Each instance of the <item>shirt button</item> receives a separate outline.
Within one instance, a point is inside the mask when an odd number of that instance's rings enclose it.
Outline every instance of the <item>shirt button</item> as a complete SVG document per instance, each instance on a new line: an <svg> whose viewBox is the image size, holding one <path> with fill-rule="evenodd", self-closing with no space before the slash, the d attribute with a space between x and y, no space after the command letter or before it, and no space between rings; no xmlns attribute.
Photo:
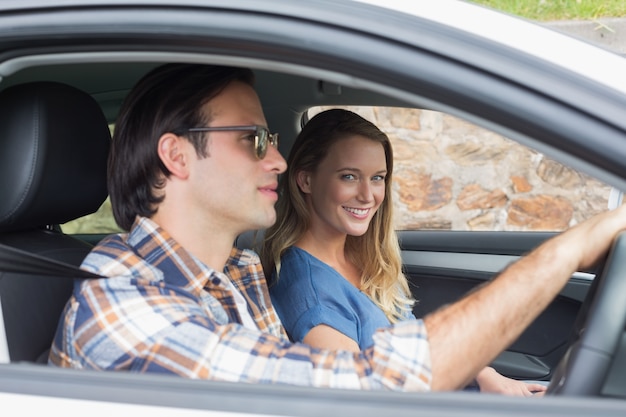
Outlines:
<svg viewBox="0 0 626 417"><path fill-rule="evenodd" d="M212 284L217 286L221 284L221 279L216 277L212 279Z"/></svg>

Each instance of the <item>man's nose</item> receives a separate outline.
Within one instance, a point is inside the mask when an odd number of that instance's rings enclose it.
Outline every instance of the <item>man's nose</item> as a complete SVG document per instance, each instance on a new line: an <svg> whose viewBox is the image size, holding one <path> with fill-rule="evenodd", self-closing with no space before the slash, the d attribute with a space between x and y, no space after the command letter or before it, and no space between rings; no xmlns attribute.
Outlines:
<svg viewBox="0 0 626 417"><path fill-rule="evenodd" d="M278 149L272 146L269 146L265 157L262 161L268 165L270 170L280 174L286 171L287 165L286 161L281 154Z"/></svg>

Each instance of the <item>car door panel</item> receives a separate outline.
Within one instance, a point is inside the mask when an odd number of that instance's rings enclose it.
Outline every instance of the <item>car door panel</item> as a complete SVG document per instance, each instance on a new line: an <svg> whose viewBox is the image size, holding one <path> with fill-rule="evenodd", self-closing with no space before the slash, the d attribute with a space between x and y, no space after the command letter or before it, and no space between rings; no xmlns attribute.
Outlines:
<svg viewBox="0 0 626 417"><path fill-rule="evenodd" d="M493 278L508 265L553 235L555 233L503 232L410 231L399 232L405 270L414 296L418 301L414 308L415 317L422 317L442 306L457 300L477 286ZM549 380L553 370L564 353L579 309L594 275L587 270L575 274L560 294L514 343L493 362L492 366L505 375L520 379Z"/></svg>

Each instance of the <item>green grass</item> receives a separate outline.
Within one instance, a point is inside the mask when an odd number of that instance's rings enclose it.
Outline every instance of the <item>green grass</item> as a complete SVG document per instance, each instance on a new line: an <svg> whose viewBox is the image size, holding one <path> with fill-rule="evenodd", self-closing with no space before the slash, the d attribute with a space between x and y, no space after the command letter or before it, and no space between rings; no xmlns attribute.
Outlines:
<svg viewBox="0 0 626 417"><path fill-rule="evenodd" d="M472 0L473 3L481 4L502 11L534 20L543 21L566 20L592 20L605 17L626 17L626 0Z"/></svg>

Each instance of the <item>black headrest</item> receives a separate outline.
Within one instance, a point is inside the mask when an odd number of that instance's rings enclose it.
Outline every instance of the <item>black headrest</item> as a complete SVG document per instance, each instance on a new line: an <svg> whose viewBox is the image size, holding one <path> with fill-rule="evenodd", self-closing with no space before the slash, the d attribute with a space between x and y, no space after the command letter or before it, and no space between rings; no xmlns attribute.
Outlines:
<svg viewBox="0 0 626 417"><path fill-rule="evenodd" d="M107 197L106 175L110 136L107 122L99 106L91 96L69 85L50 82L36 82L10 87L0 93L0 231L11 231L63 223L96 211Z"/></svg>

